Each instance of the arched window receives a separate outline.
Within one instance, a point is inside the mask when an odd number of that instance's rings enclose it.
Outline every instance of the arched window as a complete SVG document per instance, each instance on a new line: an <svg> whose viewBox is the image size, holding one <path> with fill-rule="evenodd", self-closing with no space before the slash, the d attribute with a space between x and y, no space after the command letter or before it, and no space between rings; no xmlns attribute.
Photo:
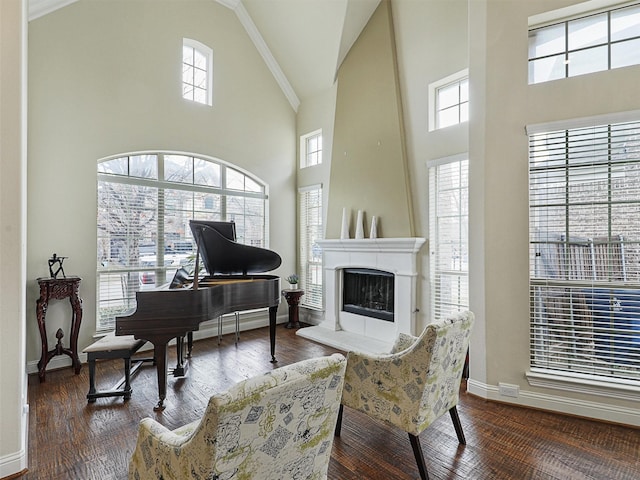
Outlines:
<svg viewBox="0 0 640 480"><path fill-rule="evenodd" d="M264 183L247 173L220 160L187 154L170 152L143 152L102 159L97 164L97 331L114 329L115 317L135 308L135 291L154 288L168 282L180 266L192 266L196 251L189 225L189 219L204 219L235 221L238 242L260 247L267 247L267 188Z"/></svg>

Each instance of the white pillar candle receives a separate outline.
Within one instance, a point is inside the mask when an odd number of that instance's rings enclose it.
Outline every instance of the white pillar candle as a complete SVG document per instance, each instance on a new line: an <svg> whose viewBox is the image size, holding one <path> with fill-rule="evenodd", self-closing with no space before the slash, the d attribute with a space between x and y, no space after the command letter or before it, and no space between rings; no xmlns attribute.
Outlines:
<svg viewBox="0 0 640 480"><path fill-rule="evenodd" d="M369 237L373 239L377 238L377 220L376 216L372 216L371 222L370 233Z"/></svg>
<svg viewBox="0 0 640 480"><path fill-rule="evenodd" d="M341 234L340 238L343 239L348 239L349 237L349 218L348 213L346 208L343 208L342 215L342 219Z"/></svg>
<svg viewBox="0 0 640 480"><path fill-rule="evenodd" d="M364 237L363 215L363 211L358 209L356 224L355 238L358 239L363 239Z"/></svg>

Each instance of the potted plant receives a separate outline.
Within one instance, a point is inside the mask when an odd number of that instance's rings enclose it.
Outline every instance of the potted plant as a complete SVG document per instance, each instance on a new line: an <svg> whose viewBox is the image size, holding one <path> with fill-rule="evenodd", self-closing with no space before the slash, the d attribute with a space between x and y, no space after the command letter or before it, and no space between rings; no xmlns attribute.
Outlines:
<svg viewBox="0 0 640 480"><path fill-rule="evenodd" d="M293 289L297 289L297 286L299 278L297 274L294 273L294 274L289 275L286 279L290 285L290 288Z"/></svg>

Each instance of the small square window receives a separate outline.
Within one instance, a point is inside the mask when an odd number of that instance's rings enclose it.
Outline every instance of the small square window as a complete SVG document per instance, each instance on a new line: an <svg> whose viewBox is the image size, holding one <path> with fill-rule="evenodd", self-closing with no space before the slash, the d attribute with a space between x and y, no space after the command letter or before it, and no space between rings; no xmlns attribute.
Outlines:
<svg viewBox="0 0 640 480"><path fill-rule="evenodd" d="M462 123L468 121L469 117L469 90L468 69L462 71L429 85L429 99L431 107L429 110L429 131L431 131Z"/></svg>
<svg viewBox="0 0 640 480"><path fill-rule="evenodd" d="M302 168L318 165L322 163L322 130L318 130L302 136L300 137L300 163Z"/></svg>

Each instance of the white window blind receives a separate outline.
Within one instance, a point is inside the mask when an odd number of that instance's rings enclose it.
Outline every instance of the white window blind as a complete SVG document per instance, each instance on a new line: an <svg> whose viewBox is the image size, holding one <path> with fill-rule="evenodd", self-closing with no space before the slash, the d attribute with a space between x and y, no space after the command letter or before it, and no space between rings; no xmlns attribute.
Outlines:
<svg viewBox="0 0 640 480"><path fill-rule="evenodd" d="M108 158L98 162L97 205L97 331L114 329L115 318L136 307L136 291L152 289L169 282L178 268L185 267L192 273L196 250L189 226L189 219L202 219L235 221L238 242L266 248L267 228L267 203L266 186L245 174L220 161L181 154L157 152Z"/></svg>
<svg viewBox="0 0 640 480"><path fill-rule="evenodd" d="M322 209L322 186L318 185L299 190L299 214L300 250L300 287L305 290L305 294L300 302L305 306L317 309L323 309L323 276L322 252L316 241L323 238Z"/></svg>
<svg viewBox="0 0 640 480"><path fill-rule="evenodd" d="M530 193L530 290L531 311L530 352L532 370L563 372L611 382L640 381L640 122L627 122L536 133L529 135Z"/></svg>
<svg viewBox="0 0 640 480"><path fill-rule="evenodd" d="M439 162L429 167L429 191L430 254L431 316L434 320L442 319L449 314L468 308L469 303L468 298L468 159Z"/></svg>

